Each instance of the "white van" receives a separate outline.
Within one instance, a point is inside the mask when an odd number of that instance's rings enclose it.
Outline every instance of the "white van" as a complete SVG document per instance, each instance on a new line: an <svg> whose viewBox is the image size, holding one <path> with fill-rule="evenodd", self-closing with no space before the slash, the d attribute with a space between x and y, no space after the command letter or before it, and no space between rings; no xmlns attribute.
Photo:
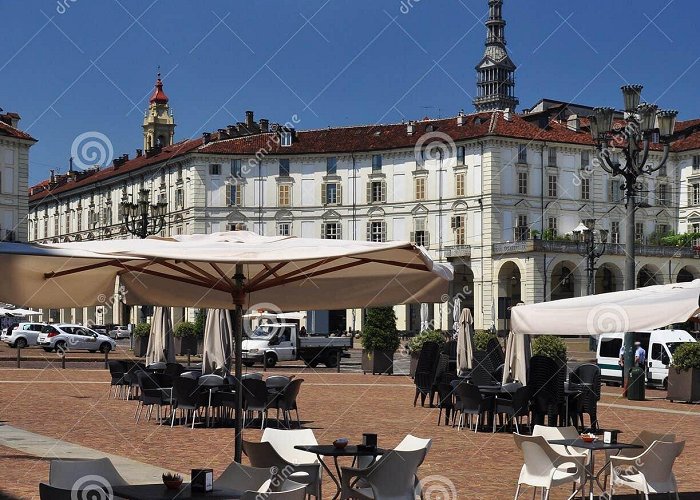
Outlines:
<svg viewBox="0 0 700 500"><path fill-rule="evenodd" d="M667 384L668 370L675 348L682 343L697 342L686 330L655 330L643 332L634 332L634 342L639 341L647 353L646 368L646 384L652 386L660 386L665 388ZM600 334L597 351L597 363L601 370L601 381L620 384L622 380L622 370L618 363L620 349L623 343L624 333Z"/></svg>

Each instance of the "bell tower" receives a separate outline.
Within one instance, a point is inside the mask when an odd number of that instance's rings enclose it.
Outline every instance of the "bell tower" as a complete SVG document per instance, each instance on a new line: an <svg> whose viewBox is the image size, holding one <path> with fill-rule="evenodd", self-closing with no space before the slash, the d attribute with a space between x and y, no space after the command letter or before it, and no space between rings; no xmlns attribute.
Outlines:
<svg viewBox="0 0 700 500"><path fill-rule="evenodd" d="M144 151L157 147L165 147L173 144L175 124L173 115L168 104L169 99L163 90L163 84L160 73L158 73L154 91L149 100L149 106L145 113L143 125Z"/></svg>
<svg viewBox="0 0 700 500"><path fill-rule="evenodd" d="M473 102L477 112L509 109L514 111L519 102L515 94L515 80L514 75L516 67L510 58L506 50L505 29L506 22L502 19L502 12L503 0L488 0L489 8L489 17L486 22L487 32L485 53L480 63L476 66L477 76L477 96Z"/></svg>

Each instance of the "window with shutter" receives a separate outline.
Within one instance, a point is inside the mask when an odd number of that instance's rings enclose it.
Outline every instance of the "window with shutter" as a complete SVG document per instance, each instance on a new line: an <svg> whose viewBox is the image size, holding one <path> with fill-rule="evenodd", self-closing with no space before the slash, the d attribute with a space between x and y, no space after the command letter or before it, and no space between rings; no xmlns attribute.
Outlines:
<svg viewBox="0 0 700 500"><path fill-rule="evenodd" d="M425 200L426 196L426 178L421 176L415 178L415 199L420 201L421 200Z"/></svg>
<svg viewBox="0 0 700 500"><path fill-rule="evenodd" d="M371 221L367 223L367 241L380 242L386 241L386 223L383 221Z"/></svg>
<svg viewBox="0 0 700 500"><path fill-rule="evenodd" d="M464 196L465 196L465 176L463 173L459 173L455 175L455 195L459 197Z"/></svg>
<svg viewBox="0 0 700 500"><path fill-rule="evenodd" d="M291 185L287 184L279 184L278 187L278 207L287 207L291 206Z"/></svg>

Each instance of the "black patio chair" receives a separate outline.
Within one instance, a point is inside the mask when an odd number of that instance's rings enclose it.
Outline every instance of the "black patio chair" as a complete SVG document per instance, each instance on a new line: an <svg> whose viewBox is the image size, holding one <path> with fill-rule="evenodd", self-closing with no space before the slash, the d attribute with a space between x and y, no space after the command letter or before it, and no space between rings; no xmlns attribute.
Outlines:
<svg viewBox="0 0 700 500"><path fill-rule="evenodd" d="M127 367L126 372L124 376L129 385L129 390L127 395L127 399L131 399L139 396L139 390L138 373L145 372L143 373L148 373L145 364L140 362L126 361Z"/></svg>
<svg viewBox="0 0 700 500"><path fill-rule="evenodd" d="M585 413L589 415L590 425L590 429L599 429L597 417L597 404L600 399L601 387L601 374L600 369L597 365L589 364L585 364L576 368L570 377L570 383L579 384L582 391L580 395L576 398L576 413L575 424L578 426L580 420L580 429L585 429L584 418Z"/></svg>
<svg viewBox="0 0 700 500"><path fill-rule="evenodd" d="M89 498L91 490L86 490L64 489L58 488L45 483L40 483L39 488L40 500L73 500L77 498Z"/></svg>
<svg viewBox="0 0 700 500"><path fill-rule="evenodd" d="M501 384L501 379L496 378L495 374L496 370L496 366L493 365L491 356L489 356L487 351L475 351L473 354L472 370L470 373L470 381L477 386L493 386Z"/></svg>
<svg viewBox="0 0 700 500"><path fill-rule="evenodd" d="M243 395L243 402L244 418L243 427L245 428L248 416L252 417L252 413L257 411L261 419L261 430L265 425L268 413L268 393L266 384L263 380L252 378L244 378L242 381Z"/></svg>
<svg viewBox="0 0 700 500"><path fill-rule="evenodd" d="M172 410L172 387L168 387L169 379L163 377L163 374L159 374L142 372L137 373L140 394L136 414L136 424L140 419L141 413L144 407L148 407L147 414L147 420L151 419L153 407L157 406L157 421L162 424L162 419L161 410L163 406L167 406Z"/></svg>
<svg viewBox="0 0 700 500"><path fill-rule="evenodd" d="M421 349L416 367L416 371L414 377L414 382L416 387L413 405L416 406L419 395L421 399L421 406L424 406L426 397L429 396L433 382L439 354L439 347L437 343L431 342L426 342Z"/></svg>
<svg viewBox="0 0 700 500"><path fill-rule="evenodd" d="M448 382L442 382L437 385L438 401L438 405L439 411L437 423L439 427L442 417L443 409L445 413L445 425L448 425L451 417L454 418L455 411L454 393L452 385Z"/></svg>
<svg viewBox="0 0 700 500"><path fill-rule="evenodd" d="M528 382L531 392L533 424L544 425L544 417L548 416L548 425L557 426L557 418L564 400L564 382L566 365L555 361L548 357L537 355L531 358L528 378Z"/></svg>
<svg viewBox="0 0 700 500"><path fill-rule="evenodd" d="M200 408L208 405L208 394L201 391L201 389L196 379L180 376L173 381L173 402L171 414L171 427L173 426L177 409L185 413L185 425L187 425L189 413L192 413L192 428L194 428L194 424Z"/></svg>
<svg viewBox="0 0 700 500"><path fill-rule="evenodd" d="M296 411L297 425L301 427L297 403L297 398L304 379L294 379L289 382L268 405L268 408L272 408L277 410L277 420L279 423L279 413L281 410L286 427L291 429L291 411Z"/></svg>
<svg viewBox="0 0 700 500"><path fill-rule="evenodd" d="M505 356L502 348L500 343L497 338L490 338L487 344L486 351L488 356L490 360L491 365L496 368L504 364Z"/></svg>
<svg viewBox="0 0 700 500"><path fill-rule="evenodd" d="M460 416L457 424L458 430L462 427L465 415L469 415L471 424L471 417L475 415L477 418L474 430L476 432L480 423L482 415L492 409L492 398L483 397L477 386L470 383L458 383L454 389L455 399L455 414Z"/></svg>
<svg viewBox="0 0 700 500"><path fill-rule="evenodd" d="M439 354L434 376L433 381L431 385L429 397L429 405L432 409L433 405L433 399L438 390L438 384L444 380L448 380L449 359L449 355L442 353Z"/></svg>
<svg viewBox="0 0 700 500"><path fill-rule="evenodd" d="M511 398L499 395L495 401L494 432L496 428L496 416L505 415L508 422L512 425L514 424L516 433L520 433L519 428L519 419L522 417L527 417L528 427L531 427L530 422L530 388L527 386L521 386L513 393Z"/></svg>
<svg viewBox="0 0 700 500"><path fill-rule="evenodd" d="M110 360L108 363L111 379L109 393L108 397L112 397L113 394L116 399L118 394L120 398L124 398L125 389L130 385L129 381L124 377L127 370L127 366L125 362L120 360Z"/></svg>

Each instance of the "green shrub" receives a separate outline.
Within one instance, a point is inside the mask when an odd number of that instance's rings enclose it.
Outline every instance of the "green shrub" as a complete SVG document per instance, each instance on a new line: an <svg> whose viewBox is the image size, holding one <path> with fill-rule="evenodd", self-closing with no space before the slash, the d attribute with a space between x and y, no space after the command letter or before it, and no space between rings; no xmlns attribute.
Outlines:
<svg viewBox="0 0 700 500"><path fill-rule="evenodd" d="M691 368L700 369L700 343L696 342L687 342L689 343L684 343L678 346L673 353L673 357L671 365L674 368L681 370L687 370Z"/></svg>
<svg viewBox="0 0 700 500"><path fill-rule="evenodd" d="M362 332L361 342L364 349L369 350L379 350L395 352L401 344L396 326L396 316L392 307L381 307L379 308L371 308L367 310Z"/></svg>
<svg viewBox="0 0 700 500"><path fill-rule="evenodd" d="M418 353L426 342L434 342L441 346L445 343L446 340L444 335L441 331L431 330L426 330L411 338L408 344L408 349L410 354Z"/></svg>
<svg viewBox="0 0 700 500"><path fill-rule="evenodd" d="M178 324L175 328L174 332L174 336L177 337L196 336L196 328L194 323L185 321Z"/></svg>
<svg viewBox="0 0 700 500"><path fill-rule="evenodd" d="M473 341L473 349L483 351L487 350L488 343L492 339L497 339L497 336L495 334L485 330L478 330L474 332Z"/></svg>
<svg viewBox="0 0 700 500"><path fill-rule="evenodd" d="M535 338L532 343L531 346L532 355L539 355L563 362L565 363L567 359L567 347L564 341L560 337L547 335L540 335Z"/></svg>
<svg viewBox="0 0 700 500"><path fill-rule="evenodd" d="M147 337L150 335L151 325L148 323L139 323L134 327L133 332L132 331L134 337Z"/></svg>
<svg viewBox="0 0 700 500"><path fill-rule="evenodd" d="M199 309L195 315L195 319L194 323L196 335L200 336L204 335L205 326L207 314L206 313L206 309Z"/></svg>

